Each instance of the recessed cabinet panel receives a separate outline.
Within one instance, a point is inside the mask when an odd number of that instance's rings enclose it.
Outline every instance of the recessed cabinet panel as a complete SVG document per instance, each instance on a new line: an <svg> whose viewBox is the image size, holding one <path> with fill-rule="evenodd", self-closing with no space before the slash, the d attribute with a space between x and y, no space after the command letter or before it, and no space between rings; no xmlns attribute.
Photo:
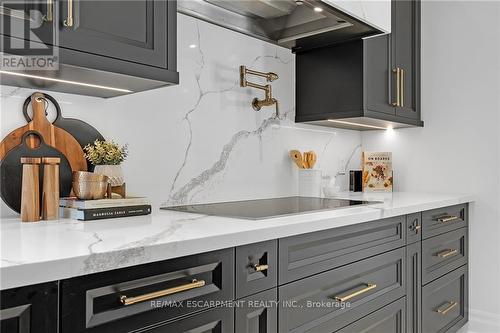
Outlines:
<svg viewBox="0 0 500 333"><path fill-rule="evenodd" d="M468 223L468 206L466 205L458 205L426 211L422 213L422 238L425 239L431 237L450 231L460 228L466 227Z"/></svg>
<svg viewBox="0 0 500 333"><path fill-rule="evenodd" d="M407 324L407 333L422 333L422 325L421 323L422 313L421 309L422 299L421 276L422 272L422 258L421 243L417 242L407 246L406 248L407 254L407 279L406 302Z"/></svg>
<svg viewBox="0 0 500 333"><path fill-rule="evenodd" d="M70 12L74 17L72 26L60 26L60 46L62 47L148 65L167 68L167 39L171 36L167 36L167 32L169 16L169 11L175 10L175 2L170 1L140 0L122 1L68 0L63 3L61 12L62 20L67 20ZM73 1L73 11L68 11L68 4Z"/></svg>
<svg viewBox="0 0 500 333"><path fill-rule="evenodd" d="M275 288L248 297L241 300L242 305L235 308L235 332L240 333L273 333L277 332L277 314L278 310L277 305L277 289Z"/></svg>

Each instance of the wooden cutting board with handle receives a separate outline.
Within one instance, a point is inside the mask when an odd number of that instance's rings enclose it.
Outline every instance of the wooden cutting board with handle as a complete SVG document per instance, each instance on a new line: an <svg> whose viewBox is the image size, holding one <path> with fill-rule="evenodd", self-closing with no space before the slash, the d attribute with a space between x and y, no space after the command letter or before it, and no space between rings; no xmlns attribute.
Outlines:
<svg viewBox="0 0 500 333"><path fill-rule="evenodd" d="M33 110L33 118L28 124L9 133L0 143L0 160L4 159L6 154L12 149L22 143L23 134L29 131L36 131L47 145L59 150L67 159L71 167L72 171L87 171L87 165L83 150L77 140L70 134L66 131L53 125L46 117L45 112L46 101L41 93L32 94L31 103ZM28 139L27 144L32 148L36 148L40 141L34 136Z"/></svg>

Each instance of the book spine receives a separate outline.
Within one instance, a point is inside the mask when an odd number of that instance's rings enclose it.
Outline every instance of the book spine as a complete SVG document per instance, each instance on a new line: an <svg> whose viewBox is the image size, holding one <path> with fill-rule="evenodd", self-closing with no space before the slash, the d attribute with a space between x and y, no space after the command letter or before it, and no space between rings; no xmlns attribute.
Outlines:
<svg viewBox="0 0 500 333"><path fill-rule="evenodd" d="M140 206L117 207L107 208L93 209L89 209L81 210L83 213L83 219L84 221L104 219L134 216L146 215L151 214L151 205L138 205Z"/></svg>

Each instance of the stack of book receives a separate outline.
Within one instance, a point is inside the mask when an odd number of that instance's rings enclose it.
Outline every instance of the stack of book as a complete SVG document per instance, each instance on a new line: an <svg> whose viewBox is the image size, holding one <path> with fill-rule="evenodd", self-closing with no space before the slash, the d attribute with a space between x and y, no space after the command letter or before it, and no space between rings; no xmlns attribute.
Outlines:
<svg viewBox="0 0 500 333"><path fill-rule="evenodd" d="M133 216L147 215L151 213L151 206L148 202L147 198L141 197L135 197L116 199L81 200L73 197L61 198L59 203L60 209L60 218L70 218L84 221Z"/></svg>

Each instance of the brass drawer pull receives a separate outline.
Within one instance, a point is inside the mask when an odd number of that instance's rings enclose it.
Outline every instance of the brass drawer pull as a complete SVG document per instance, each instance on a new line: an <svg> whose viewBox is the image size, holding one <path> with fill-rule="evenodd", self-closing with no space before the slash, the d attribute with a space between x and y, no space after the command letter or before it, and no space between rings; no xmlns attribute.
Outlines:
<svg viewBox="0 0 500 333"><path fill-rule="evenodd" d="M52 22L53 18L53 0L47 0L47 14L43 16L43 20L47 22Z"/></svg>
<svg viewBox="0 0 500 333"><path fill-rule="evenodd" d="M404 69L400 69L400 86L401 84L400 93L400 107L404 107Z"/></svg>
<svg viewBox="0 0 500 333"><path fill-rule="evenodd" d="M437 217L437 221L441 223L445 223L457 220L458 219L460 218L458 216L454 216L450 215L449 216L445 216L438 218Z"/></svg>
<svg viewBox="0 0 500 333"><path fill-rule="evenodd" d="M443 305L439 307L436 311L438 313L442 315L445 315L454 308L458 305L458 303L454 301L450 302L448 302L446 303L444 308L443 309Z"/></svg>
<svg viewBox="0 0 500 333"><path fill-rule="evenodd" d="M400 90L401 86L400 81L400 69L399 67L397 68L392 70L392 71L396 76L396 102L391 102L392 107L393 106L398 107L400 106Z"/></svg>
<svg viewBox="0 0 500 333"><path fill-rule="evenodd" d="M73 0L67 0L67 18L63 21L63 25L66 27L73 27Z"/></svg>
<svg viewBox="0 0 500 333"><path fill-rule="evenodd" d="M436 256L440 257L441 258L446 258L453 255L457 253L459 251L456 249L447 249L437 253Z"/></svg>
<svg viewBox="0 0 500 333"><path fill-rule="evenodd" d="M255 264L253 267L256 272L260 272L268 270L269 266L267 265L265 265Z"/></svg>
<svg viewBox="0 0 500 333"><path fill-rule="evenodd" d="M353 298L369 291L376 288L378 286L375 284L367 283L365 288L359 290L347 295L343 296L335 296L334 299L340 302L344 302L349 300Z"/></svg>
<svg viewBox="0 0 500 333"><path fill-rule="evenodd" d="M161 297L193 289L198 288L205 286L205 280L199 280L193 279L190 283L179 286L166 289L137 296L133 297L128 297L124 295L120 296L120 302L124 305L129 305L150 300Z"/></svg>

